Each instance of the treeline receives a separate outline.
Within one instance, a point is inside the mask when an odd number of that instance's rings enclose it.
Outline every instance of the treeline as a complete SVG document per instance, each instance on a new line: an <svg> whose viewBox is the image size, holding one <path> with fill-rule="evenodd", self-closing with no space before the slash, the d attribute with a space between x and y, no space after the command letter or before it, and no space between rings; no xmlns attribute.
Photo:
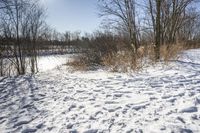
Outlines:
<svg viewBox="0 0 200 133"><path fill-rule="evenodd" d="M30 56L30 60L31 70L33 73L37 71L37 58L36 43L39 37L42 32L42 30L44 23L44 9L40 6L38 1L36 0L0 0L0 7L1 7L0 11L1 15L0 24L0 39L1 43L0 48L1 52L0 56L1 60L1 75L4 75L4 72L9 69L15 68L17 72L17 74L25 74L26 70L28 64L26 58L29 54ZM13 58L8 58L5 60L4 56L9 56Z"/></svg>
<svg viewBox="0 0 200 133"><path fill-rule="evenodd" d="M41 4L40 0L0 0L0 76L7 75L12 75L13 73L19 75L24 74L28 71L31 71L32 74L38 71L37 59L39 55L48 54L59 54L68 52L76 52L74 46L79 38L79 33L70 33L70 38L67 37L67 34L62 34L58 32L46 24L45 18L46 18L45 8Z"/></svg>
<svg viewBox="0 0 200 133"><path fill-rule="evenodd" d="M196 0L99 0L99 15L104 18L100 31L95 31L91 34L86 33L86 34L81 36L81 32L75 32L73 33L67 32L64 34L60 34L60 40L63 41L68 42L71 40L77 40L81 43L88 39L88 41L92 42L100 37L104 36L121 38L121 40L126 40L125 42L127 46L126 47L132 48L133 52L137 53L136 52L139 47L143 45L149 45L153 44L156 45L156 40L159 40L159 45L168 45L168 46L179 43L187 43L191 44L200 41L200 8L199 10L200 1Z"/></svg>
<svg viewBox="0 0 200 133"><path fill-rule="evenodd" d="M10 75L11 71L15 71L17 75L25 74L29 68L33 74L38 71L37 64L37 56L44 54L54 54L77 53L82 53L79 60L85 60L85 64L101 64L106 65L110 62L116 65L121 60L131 61L129 63L131 67L136 67L140 57L144 55L141 51L146 54L149 53L153 54L155 61L159 61L162 57L162 50L161 49L164 45L169 55L176 44L184 46L198 45L200 42L200 14L198 6L200 2L195 0L99 0L99 15L104 18L101 31L95 31L92 33L83 35L79 32L72 32L60 33L47 25L45 20L46 16L44 7L41 5L39 0L0 0L0 75Z"/></svg>
<svg viewBox="0 0 200 133"><path fill-rule="evenodd" d="M128 67L131 69L137 69L143 66L141 58L146 57L154 62L162 60L168 60L171 58L176 56L181 50L194 47L200 47L200 8L199 10L200 1L194 0L99 0L99 15L104 18L102 25L106 32L104 32L99 36L95 36L95 39L90 41L91 42L90 50L84 56L82 55L74 62L70 65L77 66L82 66L86 67L94 63L102 65L109 66L113 67L114 69L120 66L123 68Z"/></svg>
<svg viewBox="0 0 200 133"><path fill-rule="evenodd" d="M120 30L125 32L129 34L130 44L134 53L135 53L143 41L148 42L152 42L156 45L155 50L157 53L156 58L159 58L159 49L160 45L168 45L170 48L170 45L189 41L196 41L200 39L200 13L198 8L200 4L199 1L193 0L100 0L99 6L101 11L100 15L108 17L105 22L107 25L108 21L114 27Z"/></svg>

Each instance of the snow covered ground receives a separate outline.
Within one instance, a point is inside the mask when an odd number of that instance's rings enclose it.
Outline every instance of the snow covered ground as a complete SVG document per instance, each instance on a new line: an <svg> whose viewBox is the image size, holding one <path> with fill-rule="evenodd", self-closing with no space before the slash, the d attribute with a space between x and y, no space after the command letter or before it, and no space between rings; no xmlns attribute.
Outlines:
<svg viewBox="0 0 200 133"><path fill-rule="evenodd" d="M38 66L38 68L39 72L43 72L49 70L51 70L63 64L65 64L72 59L73 56L76 56L73 54L69 54L57 55L59 54L52 55L48 54L50 55L42 55L38 56L37 60ZM11 63L13 63L9 60L14 60L14 58L10 58L10 59L5 58L3 61L4 61L4 66L8 66L4 68L5 74L6 75L17 75L17 73L16 69L14 65L12 67ZM30 65L29 65L28 65L26 69L26 73L31 73L31 69ZM30 58L28 57L26 57L27 64L29 64L30 61ZM9 68L11 69L8 69Z"/></svg>
<svg viewBox="0 0 200 133"><path fill-rule="evenodd" d="M75 72L69 73L65 66L41 72L32 76L28 75L8 78L4 77L0 77L0 133L16 133L20 132L25 133L35 132L40 133L105 133L109 132L114 133L129 133L133 132L142 133L200 133L200 49L198 50L189 50L183 53L182 57L177 61L172 61L167 67L160 64L155 66L149 67L138 73L130 74L113 73L104 71Z"/></svg>
<svg viewBox="0 0 200 133"><path fill-rule="evenodd" d="M65 54L63 55L55 55L39 56L38 59L38 68L40 72L42 72L46 71L51 70L57 67L67 63L73 56L73 54Z"/></svg>

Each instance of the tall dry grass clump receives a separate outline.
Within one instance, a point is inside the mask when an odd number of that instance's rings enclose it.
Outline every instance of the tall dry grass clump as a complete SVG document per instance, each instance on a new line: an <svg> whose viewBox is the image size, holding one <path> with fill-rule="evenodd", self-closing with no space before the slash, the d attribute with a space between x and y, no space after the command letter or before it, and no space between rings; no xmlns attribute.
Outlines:
<svg viewBox="0 0 200 133"><path fill-rule="evenodd" d="M66 65L72 67L74 71L86 71L88 68L88 64L85 58L86 57L81 57L80 55L77 57L73 57L75 58L71 61L66 63Z"/></svg>
<svg viewBox="0 0 200 133"><path fill-rule="evenodd" d="M170 45L162 45L160 49L160 55L162 60L166 63L168 63L170 60L174 60L178 58L180 53L181 52L186 49L185 45L180 43L176 44Z"/></svg>
<svg viewBox="0 0 200 133"><path fill-rule="evenodd" d="M136 57L135 59L131 51L119 51L119 52L109 55L102 57L102 62L100 63L104 66L109 67L107 68L113 72L128 72L135 71L139 70L142 66L141 65L140 59Z"/></svg>

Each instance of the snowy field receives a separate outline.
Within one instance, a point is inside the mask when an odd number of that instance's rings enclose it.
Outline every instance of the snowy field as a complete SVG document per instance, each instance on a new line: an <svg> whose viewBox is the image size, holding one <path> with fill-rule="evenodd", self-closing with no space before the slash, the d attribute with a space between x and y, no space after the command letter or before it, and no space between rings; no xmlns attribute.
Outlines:
<svg viewBox="0 0 200 133"><path fill-rule="evenodd" d="M61 55L55 54L57 55L42 55L38 56L37 60L38 66L38 70L41 72L54 69L55 68L63 64L65 64L69 61L71 60L74 55L75 54L65 54ZM5 74L8 75L17 75L16 69L14 68L14 64L12 67L11 63L13 63L9 60L13 60L16 58L12 58L8 59L6 58L2 61L4 61L4 66L8 66L4 68ZM27 67L26 65L26 73L31 73L31 68L29 64ZM30 62L30 58L28 57L26 57L26 61L28 65Z"/></svg>
<svg viewBox="0 0 200 133"><path fill-rule="evenodd" d="M149 67L140 72L133 74L124 74L107 72L102 70L85 72L68 72L65 66L44 71L32 76L27 75L9 78L4 77L0 77L0 133L28 133L32 132L41 133L125 133L175 133L200 133L200 50L190 50L183 53L182 57L177 61L172 61L167 67L160 64L152 67Z"/></svg>

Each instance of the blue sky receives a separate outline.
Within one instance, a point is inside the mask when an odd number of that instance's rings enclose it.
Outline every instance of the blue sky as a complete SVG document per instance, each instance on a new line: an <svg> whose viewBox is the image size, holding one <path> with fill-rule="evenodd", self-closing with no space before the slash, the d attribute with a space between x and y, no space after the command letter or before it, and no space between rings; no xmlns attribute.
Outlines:
<svg viewBox="0 0 200 133"><path fill-rule="evenodd" d="M42 1L44 4L45 8L47 8L47 22L48 24L56 29L60 32L71 31L82 31L83 33L86 32L91 32L98 28L100 24L101 20L98 16L97 1L98 0L42 0Z"/></svg>

